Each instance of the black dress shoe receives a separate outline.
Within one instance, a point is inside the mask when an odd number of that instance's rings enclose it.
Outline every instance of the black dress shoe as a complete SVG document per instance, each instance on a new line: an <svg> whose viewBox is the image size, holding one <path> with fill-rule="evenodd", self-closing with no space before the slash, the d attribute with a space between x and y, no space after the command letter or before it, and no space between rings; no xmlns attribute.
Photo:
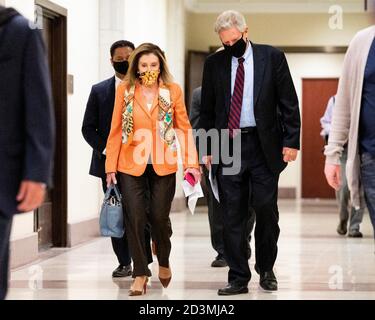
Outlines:
<svg viewBox="0 0 375 320"><path fill-rule="evenodd" d="M121 266L121 264L118 268L113 271L112 276L114 278L127 277L132 275L132 269L131 265L125 266Z"/></svg>
<svg viewBox="0 0 375 320"><path fill-rule="evenodd" d="M218 295L221 296L228 296L232 295L245 294L249 292L249 291L247 286L241 286L233 284L228 284L226 287L218 290Z"/></svg>
<svg viewBox="0 0 375 320"><path fill-rule="evenodd" d="M211 267L216 268L221 268L226 267L228 266L226 261L222 256L219 256L211 263Z"/></svg>
<svg viewBox="0 0 375 320"><path fill-rule="evenodd" d="M340 221L340 222L337 228L337 233L340 235L346 235L347 231L347 221Z"/></svg>
<svg viewBox="0 0 375 320"><path fill-rule="evenodd" d="M355 238L362 238L363 236L363 234L358 230L351 230L353 231L349 231L348 237Z"/></svg>
<svg viewBox="0 0 375 320"><path fill-rule="evenodd" d="M255 265L255 269L258 274L260 275L260 279L259 284L262 289L266 291L277 291L278 289L278 283L273 271L264 272L260 271L257 265Z"/></svg>

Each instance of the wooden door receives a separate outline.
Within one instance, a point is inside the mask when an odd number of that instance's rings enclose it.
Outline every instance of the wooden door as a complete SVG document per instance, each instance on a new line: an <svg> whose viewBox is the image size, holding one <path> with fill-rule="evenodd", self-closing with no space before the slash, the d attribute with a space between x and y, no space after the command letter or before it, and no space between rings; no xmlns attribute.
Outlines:
<svg viewBox="0 0 375 320"><path fill-rule="evenodd" d="M324 114L330 97L336 94L338 85L338 79L303 79L302 118L302 198L335 198L334 190L327 184L324 174L324 169L325 157L323 153L324 141L320 134L321 130L320 119Z"/></svg>
<svg viewBox="0 0 375 320"><path fill-rule="evenodd" d="M46 0L38 0L37 3L42 9L38 11L43 15L37 19L44 21L41 29L45 44L51 76L55 116L56 118L56 140L53 179L53 188L48 191L45 201L41 207L34 213L34 231L38 232L39 244L39 250L45 250L51 247L65 247L67 243L67 69L66 46L67 39L66 30L66 10Z"/></svg>

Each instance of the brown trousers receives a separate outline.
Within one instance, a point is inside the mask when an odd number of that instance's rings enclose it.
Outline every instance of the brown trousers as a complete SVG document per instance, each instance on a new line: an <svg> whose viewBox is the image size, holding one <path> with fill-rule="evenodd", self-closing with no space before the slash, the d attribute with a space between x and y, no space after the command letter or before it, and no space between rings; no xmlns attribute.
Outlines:
<svg viewBox="0 0 375 320"><path fill-rule="evenodd" d="M152 238L155 243L159 265L163 267L169 267L169 259L171 248L170 238L172 235L172 230L169 216L173 199L174 199L176 184L176 174L165 176L158 176L155 172L152 165L148 165L145 172L142 176L137 177L122 173L119 174L121 185L121 192L124 196L122 201L125 208L125 228L128 238L128 242L133 261L133 278L140 276L151 276L151 272L148 267L148 263L144 231L148 220L151 225ZM150 189L149 216L147 216L147 203L146 192Z"/></svg>

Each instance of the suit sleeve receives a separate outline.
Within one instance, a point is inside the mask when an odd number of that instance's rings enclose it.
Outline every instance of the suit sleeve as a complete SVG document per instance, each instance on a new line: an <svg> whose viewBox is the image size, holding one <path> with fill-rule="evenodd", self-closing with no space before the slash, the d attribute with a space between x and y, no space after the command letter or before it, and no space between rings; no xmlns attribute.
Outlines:
<svg viewBox="0 0 375 320"><path fill-rule="evenodd" d="M55 120L53 106L51 84L44 43L41 34L39 30L30 30L24 52L23 71L24 113L25 111L24 124L26 139L23 180L45 183L51 186L52 182L53 161L55 142Z"/></svg>
<svg viewBox="0 0 375 320"><path fill-rule="evenodd" d="M196 88L193 92L193 94L190 112L189 118L193 129L198 129L199 125L200 113L201 90L197 89Z"/></svg>
<svg viewBox="0 0 375 320"><path fill-rule="evenodd" d="M298 99L293 82L288 65L285 55L280 52L278 59L276 72L277 84L278 104L282 119L284 131L283 146L300 150L300 131L301 123Z"/></svg>
<svg viewBox="0 0 375 320"><path fill-rule="evenodd" d="M204 67L202 85L201 103L198 129L203 129L207 132L215 127L215 106L216 100L215 96L213 68L211 59L207 57ZM211 150L210 141L208 141L207 146L207 151L200 150L200 160L205 155L211 155ZM199 140L204 139L201 135L197 135Z"/></svg>
<svg viewBox="0 0 375 320"><path fill-rule="evenodd" d="M175 104L174 109L174 127L177 134L178 139L181 149L181 153L184 169L191 168L199 168L198 157L193 135L192 128L189 121L185 105L181 88L176 84L173 91L175 96L173 100Z"/></svg>
<svg viewBox="0 0 375 320"><path fill-rule="evenodd" d="M106 173L117 173L118 165L118 160L120 153L122 142L122 116L123 106L125 94L125 84L120 84L116 92L116 96L114 109L112 118L111 129L107 142L106 149Z"/></svg>
<svg viewBox="0 0 375 320"><path fill-rule="evenodd" d="M99 120L99 109L96 92L95 92L94 88L92 88L87 104L82 127L82 133L84 138L90 146L101 154L104 150L106 146L106 141L98 134Z"/></svg>

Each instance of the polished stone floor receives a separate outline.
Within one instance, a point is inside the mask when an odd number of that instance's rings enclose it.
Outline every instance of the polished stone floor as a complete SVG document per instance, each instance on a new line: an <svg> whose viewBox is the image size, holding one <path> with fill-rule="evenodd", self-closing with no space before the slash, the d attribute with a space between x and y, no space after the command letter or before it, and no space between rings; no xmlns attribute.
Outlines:
<svg viewBox="0 0 375 320"><path fill-rule="evenodd" d="M279 283L279 291L275 293L264 293L258 287L259 276L254 272L249 287L249 294L225 298L217 296L217 289L226 285L227 269L213 269L210 265L215 255L210 245L210 241L207 215L203 207L194 215L180 213L171 215L174 232L172 242L171 265L173 269L173 278L169 289L162 289L157 277L157 262L152 265L154 275L148 289L147 295L135 298L128 298L128 290L131 283L129 278L112 281L111 272L117 265L109 239L97 239L72 249L53 249L34 264L12 271L8 300L54 300L77 299L81 300L146 299L152 300L175 299L179 300L264 299L375 299L375 265L374 242L371 225L367 213L362 224L363 239L357 239L338 236L335 232L338 218L335 203L318 201L279 201L281 234L279 244L279 253L275 270ZM253 271L254 257L249 261Z"/></svg>

